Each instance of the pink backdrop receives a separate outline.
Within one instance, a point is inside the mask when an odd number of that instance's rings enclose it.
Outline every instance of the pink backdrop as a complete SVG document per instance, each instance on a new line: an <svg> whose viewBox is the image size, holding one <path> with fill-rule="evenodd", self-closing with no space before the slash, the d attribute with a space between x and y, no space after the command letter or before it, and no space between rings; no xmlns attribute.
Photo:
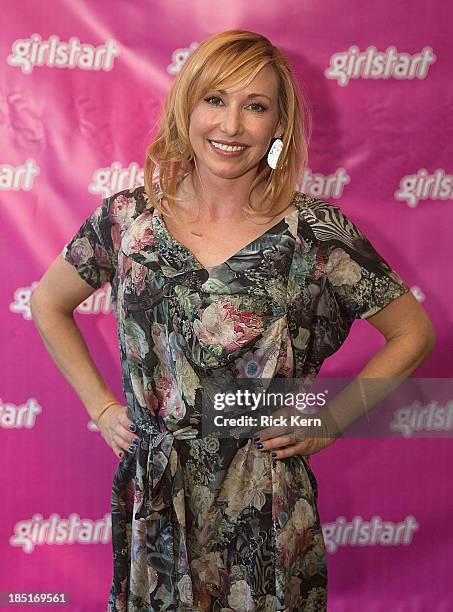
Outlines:
<svg viewBox="0 0 453 612"><path fill-rule="evenodd" d="M152 137L160 102L189 54L207 35L235 27L261 32L285 50L315 113L308 168L298 187L342 207L404 279L430 315L437 330L437 349L413 376L432 378L452 377L451 345L453 286L451 273L452 205L451 134L453 40L446 27L453 10L446 2L346 2L274 0L262 3L162 0L57 2L4 1L0 106L2 154L0 176L2 216L2 381L0 395L0 424L2 436L2 520L0 524L0 591L68 592L71 611L104 611L112 574L110 527L110 486L117 460L87 417L83 405L49 358L29 314L29 296L45 269L105 196L143 183L144 152ZM340 440L310 461L319 483L319 508L329 554L329 611L412 612L453 610L451 570L453 492L450 487L453 450L449 438L427 437L414 439ZM123 400L115 323L110 307L108 284L78 308L76 315L96 363L118 397ZM354 376L384 341L366 321L356 322L345 346L323 365L321 375Z"/></svg>

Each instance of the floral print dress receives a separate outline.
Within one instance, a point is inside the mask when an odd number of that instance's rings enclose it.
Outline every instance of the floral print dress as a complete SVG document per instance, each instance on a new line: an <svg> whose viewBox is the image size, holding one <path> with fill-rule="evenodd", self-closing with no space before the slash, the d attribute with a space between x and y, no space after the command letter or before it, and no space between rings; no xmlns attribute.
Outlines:
<svg viewBox="0 0 453 612"><path fill-rule="evenodd" d="M205 269L190 251L169 233L159 212L152 208L143 186L105 198L61 252L90 286L97 288L109 281L112 287L112 306L117 322L123 386L129 418L135 423L141 442L134 455L127 452L116 468L112 491L112 537L114 570L108 612L216 611L223 612L325 611L327 606L326 554L317 504L317 482L306 458L298 455L276 461L250 439L200 434L202 382L208 377L272 378L276 377L315 378L324 360L335 353L346 339L354 319L370 317L409 289L348 217L336 206L296 191L292 199L296 210L222 264Z"/></svg>

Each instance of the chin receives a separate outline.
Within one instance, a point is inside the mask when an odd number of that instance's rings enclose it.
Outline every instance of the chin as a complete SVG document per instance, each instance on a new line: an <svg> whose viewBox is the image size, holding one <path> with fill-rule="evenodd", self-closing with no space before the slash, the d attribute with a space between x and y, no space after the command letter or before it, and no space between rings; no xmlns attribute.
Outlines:
<svg viewBox="0 0 453 612"><path fill-rule="evenodd" d="M211 172L220 178L231 179L238 178L251 169L246 167L241 168L237 167L238 168L232 168L220 170L214 170Z"/></svg>

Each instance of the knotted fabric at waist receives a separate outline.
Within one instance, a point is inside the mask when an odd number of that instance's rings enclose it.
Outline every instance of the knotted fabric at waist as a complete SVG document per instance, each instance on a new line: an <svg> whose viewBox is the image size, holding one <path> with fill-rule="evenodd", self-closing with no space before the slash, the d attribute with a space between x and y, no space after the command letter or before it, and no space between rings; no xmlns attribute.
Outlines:
<svg viewBox="0 0 453 612"><path fill-rule="evenodd" d="M136 466L135 483L134 518L141 521L159 519L162 511L171 507L173 495L173 479L182 477L178 454L174 444L175 440L193 439L201 436L199 430L190 426L186 426L172 432L168 430L150 433L143 429L139 433L141 440L140 444L135 453Z"/></svg>

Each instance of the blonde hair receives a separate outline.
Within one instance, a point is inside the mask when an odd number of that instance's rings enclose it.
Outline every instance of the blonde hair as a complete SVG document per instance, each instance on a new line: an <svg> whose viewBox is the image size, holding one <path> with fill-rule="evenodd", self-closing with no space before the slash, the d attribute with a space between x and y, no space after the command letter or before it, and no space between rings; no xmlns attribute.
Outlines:
<svg viewBox="0 0 453 612"><path fill-rule="evenodd" d="M218 33L204 40L189 56L165 98L158 122L156 137L147 149L144 171L145 190L151 205L164 214L174 215L174 202L178 201L176 190L179 181L196 167L194 153L189 140L189 121L194 106L211 90L224 89L240 85L247 86L266 65L272 66L278 78L278 117L283 129L283 146L276 169L272 171L267 162L267 153L260 161L256 176L251 185L247 205L243 207L244 212L254 215L275 216L287 208L308 158L308 145L311 129L311 115L309 106L292 73L284 53L264 36L254 32L235 29ZM266 182L259 211L251 205L252 193L262 182Z"/></svg>

